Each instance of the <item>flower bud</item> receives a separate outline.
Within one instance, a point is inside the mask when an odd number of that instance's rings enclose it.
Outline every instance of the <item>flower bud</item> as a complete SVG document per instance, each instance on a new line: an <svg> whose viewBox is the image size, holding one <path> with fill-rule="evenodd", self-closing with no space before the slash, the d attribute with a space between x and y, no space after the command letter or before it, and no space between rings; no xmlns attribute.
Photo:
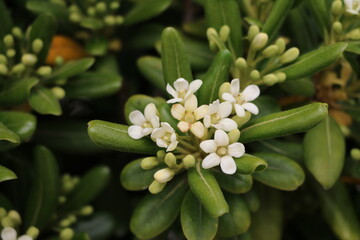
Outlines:
<svg viewBox="0 0 360 240"><path fill-rule="evenodd" d="M15 27L12 29L12 33L16 38L21 39L23 35L22 31L19 27Z"/></svg>
<svg viewBox="0 0 360 240"><path fill-rule="evenodd" d="M76 222L77 218L74 214L70 214L67 218L70 223L72 224Z"/></svg>
<svg viewBox="0 0 360 240"><path fill-rule="evenodd" d="M72 12L79 12L80 10L76 4L73 4L69 7L69 11Z"/></svg>
<svg viewBox="0 0 360 240"><path fill-rule="evenodd" d="M229 82L226 82L222 84L219 89L219 99L222 100L223 100L222 97L223 94L226 93L230 92L230 90L231 86Z"/></svg>
<svg viewBox="0 0 360 240"><path fill-rule="evenodd" d="M245 116L243 117L236 116L232 117L232 121L233 119L237 124L239 128L245 124L249 121L251 117L251 113L247 111L245 112Z"/></svg>
<svg viewBox="0 0 360 240"><path fill-rule="evenodd" d="M173 168L177 166L176 159L175 155L172 153L167 153L165 156L165 160L164 158L165 163L168 167Z"/></svg>
<svg viewBox="0 0 360 240"><path fill-rule="evenodd" d="M37 59L36 55L27 53L23 55L22 56L21 61L24 65L29 66L34 66L36 64L37 60Z"/></svg>
<svg viewBox="0 0 360 240"><path fill-rule="evenodd" d="M114 1L110 3L110 8L113 10L115 10L119 8L120 7L120 3L116 1Z"/></svg>
<svg viewBox="0 0 360 240"><path fill-rule="evenodd" d="M260 50L265 47L268 41L268 35L265 33L259 33L259 34L255 36L251 43L251 48L256 51Z"/></svg>
<svg viewBox="0 0 360 240"><path fill-rule="evenodd" d="M38 68L37 73L39 75L43 77L45 77L51 75L52 71L52 68L49 66L42 66Z"/></svg>
<svg viewBox="0 0 360 240"><path fill-rule="evenodd" d="M279 83L284 82L286 79L286 74L282 72L277 72L279 73L275 73L275 74L277 78Z"/></svg>
<svg viewBox="0 0 360 240"><path fill-rule="evenodd" d="M64 60L62 56L57 56L55 59L55 63L58 67L59 66L61 65L64 64Z"/></svg>
<svg viewBox="0 0 360 240"><path fill-rule="evenodd" d="M123 24L124 22L124 17L122 16L116 16L115 19L116 24L119 25Z"/></svg>
<svg viewBox="0 0 360 240"><path fill-rule="evenodd" d="M97 12L102 13L106 12L107 8L106 3L104 2L98 2L95 7Z"/></svg>
<svg viewBox="0 0 360 240"><path fill-rule="evenodd" d="M190 154L188 155L184 158L182 160L183 163L185 168L187 169L193 167L195 164L195 159L193 155Z"/></svg>
<svg viewBox="0 0 360 240"><path fill-rule="evenodd" d="M38 53L42 50L43 46L43 41L40 39L39 38L35 39L32 43L32 49L34 53Z"/></svg>
<svg viewBox="0 0 360 240"><path fill-rule="evenodd" d="M5 216L7 217L2 218L1 221L1 225L4 227L13 227L11 228L15 227L14 223L12 221L9 217Z"/></svg>
<svg viewBox="0 0 360 240"><path fill-rule="evenodd" d="M339 16L342 12L343 10L342 1L334 1L332 4L331 9L332 13L335 17Z"/></svg>
<svg viewBox="0 0 360 240"><path fill-rule="evenodd" d="M276 45L270 45L270 46L264 49L262 53L265 57L269 58L273 57L277 55L279 51L279 47Z"/></svg>
<svg viewBox="0 0 360 240"><path fill-rule="evenodd" d="M2 54L0 54L0 64L5 64L5 66L8 62L6 56Z"/></svg>
<svg viewBox="0 0 360 240"><path fill-rule="evenodd" d="M16 51L13 49L8 49L6 52L6 54L8 58L12 58L16 55Z"/></svg>
<svg viewBox="0 0 360 240"><path fill-rule="evenodd" d="M353 148L350 153L351 156L354 160L359 161L360 161L360 149L356 148Z"/></svg>
<svg viewBox="0 0 360 240"><path fill-rule="evenodd" d="M30 236L31 237L33 238L31 239L36 239L38 237L39 233L39 229L33 226L32 226L28 228L26 232L26 235Z"/></svg>
<svg viewBox="0 0 360 240"><path fill-rule="evenodd" d="M280 56L280 61L282 64L289 63L293 61L298 57L300 53L298 48L294 47L292 48L291 48L285 52L285 53Z"/></svg>
<svg viewBox="0 0 360 240"><path fill-rule="evenodd" d="M78 23L81 21L82 17L80 13L76 12L72 12L71 14L70 12L69 20L73 22Z"/></svg>
<svg viewBox="0 0 360 240"><path fill-rule="evenodd" d="M65 196L59 196L58 199L58 203L60 204L64 204L66 201L67 200Z"/></svg>
<svg viewBox="0 0 360 240"><path fill-rule="evenodd" d="M157 157L158 161L163 161L165 157L166 153L164 150L161 150L157 151Z"/></svg>
<svg viewBox="0 0 360 240"><path fill-rule="evenodd" d="M59 226L63 228L66 227L70 226L71 225L71 221L70 223L69 219L65 218L67 219L64 219L59 222Z"/></svg>
<svg viewBox="0 0 360 240"><path fill-rule="evenodd" d="M26 66L24 64L20 63L14 66L13 67L11 71L11 73L16 74L20 74L25 70Z"/></svg>
<svg viewBox="0 0 360 240"><path fill-rule="evenodd" d="M211 43L211 40L216 41L219 37L217 32L214 28L210 27L211 28L208 28L206 33L207 35L207 37Z"/></svg>
<svg viewBox="0 0 360 240"><path fill-rule="evenodd" d="M156 194L162 191L166 185L166 183L161 183L156 180L154 180L150 185L148 189L149 189L150 193L155 194Z"/></svg>
<svg viewBox="0 0 360 240"><path fill-rule="evenodd" d="M109 26L112 26L116 24L116 20L114 16L110 15L106 16L105 15L104 20L105 24Z"/></svg>
<svg viewBox="0 0 360 240"><path fill-rule="evenodd" d="M221 27L219 32L220 38L220 39L222 42L226 42L228 40L230 32L230 29L228 25L225 25Z"/></svg>
<svg viewBox="0 0 360 240"><path fill-rule="evenodd" d="M247 36L249 41L251 42L254 38L254 37L260 33L259 27L255 25L252 25L251 27L250 25Z"/></svg>
<svg viewBox="0 0 360 240"><path fill-rule="evenodd" d="M154 175L154 179L161 183L165 183L168 182L174 177L175 173L174 171L169 168L163 168L165 169L158 170Z"/></svg>
<svg viewBox="0 0 360 240"><path fill-rule="evenodd" d="M83 216L87 216L91 215L94 211L93 207L89 205L86 206L85 206L80 210L80 214Z"/></svg>
<svg viewBox="0 0 360 240"><path fill-rule="evenodd" d="M159 164L159 162L157 158L158 157L145 157L147 158L143 158L141 162L141 168L145 170L149 170L154 168L155 167Z"/></svg>
<svg viewBox="0 0 360 240"><path fill-rule="evenodd" d="M11 34L7 34L3 39L3 41L6 47L10 48L13 47L14 43L14 39L12 35Z"/></svg>
<svg viewBox="0 0 360 240"><path fill-rule="evenodd" d="M0 207L0 219L6 216L7 214L7 212L5 208Z"/></svg>
<svg viewBox="0 0 360 240"><path fill-rule="evenodd" d="M360 40L360 28L356 28L358 29L355 29L346 34L346 37L352 40Z"/></svg>
<svg viewBox="0 0 360 240"><path fill-rule="evenodd" d="M57 99L62 99L64 98L66 94L64 89L60 87L54 86L56 87L51 88L51 90L54 95Z"/></svg>
<svg viewBox="0 0 360 240"><path fill-rule="evenodd" d="M210 40L209 43L209 49L210 47L211 51L215 51L214 52L218 50L218 47L215 41L214 40Z"/></svg>
<svg viewBox="0 0 360 240"><path fill-rule="evenodd" d="M232 130L228 133L229 141L230 144L234 143L238 141L240 137L240 131L238 129L234 129Z"/></svg>
<svg viewBox="0 0 360 240"><path fill-rule="evenodd" d="M6 65L4 64L0 64L0 75L7 75L8 71L8 69Z"/></svg>
<svg viewBox="0 0 360 240"><path fill-rule="evenodd" d="M332 27L333 31L337 34L341 34L342 30L342 24L338 21L337 21L333 23Z"/></svg>
<svg viewBox="0 0 360 240"><path fill-rule="evenodd" d="M249 76L251 80L256 80L260 79L260 72L257 70L253 70L250 72L250 76Z"/></svg>
<svg viewBox="0 0 360 240"><path fill-rule="evenodd" d="M17 211L13 210L11 210L8 212L8 216L15 225L20 225L21 223L21 219L20 215Z"/></svg>
<svg viewBox="0 0 360 240"><path fill-rule="evenodd" d="M96 15L96 9L94 7L90 7L88 8L87 9L87 13L88 15L93 17L94 16Z"/></svg>
<svg viewBox="0 0 360 240"><path fill-rule="evenodd" d="M60 240L70 240L72 239L74 235L74 231L70 228L67 228L63 229L60 233Z"/></svg>
<svg viewBox="0 0 360 240"><path fill-rule="evenodd" d="M236 58L235 65L241 72L243 71L246 71L247 67L248 67L247 62L244 58L238 58L237 60Z"/></svg>
<svg viewBox="0 0 360 240"><path fill-rule="evenodd" d="M264 84L265 84L269 86L271 86L275 84L275 82L276 84L278 80L275 74L268 74L263 77Z"/></svg>
<svg viewBox="0 0 360 240"><path fill-rule="evenodd" d="M280 54L284 53L284 52L286 48L286 43L284 39L282 38L280 38L276 40L275 44L278 46L279 50L278 49L278 54Z"/></svg>

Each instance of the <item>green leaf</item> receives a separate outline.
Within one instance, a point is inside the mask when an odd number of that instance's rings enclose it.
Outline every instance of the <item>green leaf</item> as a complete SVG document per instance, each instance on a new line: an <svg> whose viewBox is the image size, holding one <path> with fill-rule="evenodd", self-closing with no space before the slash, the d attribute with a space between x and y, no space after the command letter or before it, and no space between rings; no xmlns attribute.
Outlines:
<svg viewBox="0 0 360 240"><path fill-rule="evenodd" d="M22 112L6 111L4 112L0 112L0 122L1 122L9 129L15 133L19 136L21 141L22 141L26 140L32 136L36 129L37 121L35 117L31 114Z"/></svg>
<svg viewBox="0 0 360 240"><path fill-rule="evenodd" d="M310 76L315 73L329 66L335 62L341 55L346 48L348 44L343 42L339 42L334 44L323 47L305 54L301 56L292 64L286 67L279 69L278 71L285 73L288 81L294 80Z"/></svg>
<svg viewBox="0 0 360 240"><path fill-rule="evenodd" d="M38 87L33 89L32 89L28 100L30 105L33 109L41 114L48 114L55 115L57 116L62 114L62 110L59 101L52 92L52 91L44 87Z"/></svg>
<svg viewBox="0 0 360 240"><path fill-rule="evenodd" d="M76 77L70 81L66 84L64 89L67 97L84 97L95 98L102 97L114 94L121 88L122 78L118 75L112 73L100 72L86 72Z"/></svg>
<svg viewBox="0 0 360 240"><path fill-rule="evenodd" d="M68 197L66 202L62 207L62 211L69 211L76 210L92 201L101 192L108 182L110 178L110 169L106 166L99 166L94 168L89 171L83 176L78 184Z"/></svg>
<svg viewBox="0 0 360 240"><path fill-rule="evenodd" d="M266 171L252 173L255 180L259 181L264 184L281 190L289 191L296 190L300 186L301 186L305 179L305 174L301 167L293 160L287 157L274 153L257 153L256 156L265 159L268 163L268 167Z"/></svg>
<svg viewBox="0 0 360 240"><path fill-rule="evenodd" d="M111 212L97 212L92 215L91 216L81 220L76 223L75 228L75 232L80 232L85 233L89 235L89 239L97 239L102 240L109 239L113 232L115 228L118 229L117 226L117 221Z"/></svg>
<svg viewBox="0 0 360 240"><path fill-rule="evenodd" d="M157 57L149 56L144 56L140 58L139 58L137 62L137 65L140 71L144 77L148 80L156 87L161 90L165 93L166 92L165 87L161 59Z"/></svg>
<svg viewBox="0 0 360 240"><path fill-rule="evenodd" d="M38 55L37 53L38 59L38 60L37 64L40 65L44 63L47 57L50 46L52 39L55 34L57 30L57 24L56 20L53 15L49 14L48 12L37 17L33 24L31 26L29 41L31 43L36 39L40 39L43 41L43 45L42 49Z"/></svg>
<svg viewBox="0 0 360 240"><path fill-rule="evenodd" d="M163 30L161 41L161 46L162 66L164 77L165 83L173 84L178 78L183 78L190 82L193 80L189 61L184 49L184 44L179 35L177 31L174 28L168 27Z"/></svg>
<svg viewBox="0 0 360 240"><path fill-rule="evenodd" d="M245 201L241 195L230 194L226 194L226 199L229 205L230 212L220 217L219 220L218 236L223 237L232 237L244 233L249 229L251 220L250 212Z"/></svg>
<svg viewBox="0 0 360 240"><path fill-rule="evenodd" d="M68 17L69 13L66 7L50 2L39 0L32 0L26 2L26 8L31 11L37 14L50 13L55 16L58 20L62 21L64 20L68 20Z"/></svg>
<svg viewBox="0 0 360 240"><path fill-rule="evenodd" d="M188 191L182 204L181 209L181 223L182 229L186 239L191 240L210 240L214 238L216 234L218 225L218 219L211 217L191 191Z"/></svg>
<svg viewBox="0 0 360 240"><path fill-rule="evenodd" d="M46 82L50 82L61 79L66 79L80 74L84 72L91 67L94 63L94 58L82 58L84 59L70 61L61 66L53 72L53 74L46 81Z"/></svg>
<svg viewBox="0 0 360 240"><path fill-rule="evenodd" d="M347 52L356 53L354 54L360 55L360 41L355 41L357 42L348 42L348 45L346 49L344 50Z"/></svg>
<svg viewBox="0 0 360 240"><path fill-rule="evenodd" d="M208 170L202 169L199 161L195 167L188 169L188 182L190 186L191 190L197 198L201 203L207 212L213 217L217 217L221 216L226 213L229 212L229 208L224 197L219 185L212 173Z"/></svg>
<svg viewBox="0 0 360 240"><path fill-rule="evenodd" d="M320 26L320 28L324 31L320 31L323 32L327 29L329 28L329 18L328 13L330 12L326 5L327 0L320 0L314 1L310 0L306 0L307 5L312 9L312 13L315 16L316 20Z"/></svg>
<svg viewBox="0 0 360 240"><path fill-rule="evenodd" d="M17 177L15 173L9 169L5 167L0 165L0 182L3 182L4 181L16 179Z"/></svg>
<svg viewBox="0 0 360 240"><path fill-rule="evenodd" d="M184 45L186 54L189 56L190 66L191 64L192 69L199 70L203 70L207 69L211 62L214 57L214 53L209 49L209 45L206 42L187 37L183 37L184 41Z"/></svg>
<svg viewBox="0 0 360 240"><path fill-rule="evenodd" d="M355 240L359 239L360 233L360 223L358 218L356 214L356 210L353 205L352 200L344 185L340 181L334 185L334 187L327 191L318 186L316 188L318 196L320 199L322 211L324 217L326 221L330 226L332 230L336 235L339 239L350 240Z"/></svg>
<svg viewBox="0 0 360 240"><path fill-rule="evenodd" d="M155 143L149 139L145 138L137 140L132 139L128 134L128 126L123 125L99 120L93 120L88 123L88 133L92 141L101 147L109 149L114 150L125 152L130 152L146 154L155 154L159 150Z"/></svg>
<svg viewBox="0 0 360 240"><path fill-rule="evenodd" d="M143 190L147 189L154 180L154 173L164 167L159 166L154 168L150 170L145 170L141 168L141 163L142 159L138 159L133 161L132 161L125 166L121 172L120 179L122 186L126 189L132 191L136 191Z"/></svg>
<svg viewBox="0 0 360 240"><path fill-rule="evenodd" d="M108 50L109 46L109 42L107 38L103 35L97 35L92 37L86 41L85 49L87 53L93 56L102 56L106 54Z"/></svg>
<svg viewBox="0 0 360 240"><path fill-rule="evenodd" d="M141 1L136 1L135 5L126 15L124 24L129 26L149 19L156 16L160 14L164 11L171 5L172 1L173 0L139 0Z"/></svg>
<svg viewBox="0 0 360 240"><path fill-rule="evenodd" d="M232 58L230 52L227 50L223 50L218 53L215 57L209 69L206 74L202 77L203 83L197 94L199 101L199 105L212 103L214 100L218 99L218 91L221 85L228 80L229 75L229 71L232 63Z"/></svg>
<svg viewBox="0 0 360 240"><path fill-rule="evenodd" d="M253 103L257 106L259 110L259 114L258 115L254 115L251 117L251 121L252 120L277 112L281 112L281 108L277 100L277 99L274 98L269 96L261 96L251 102Z"/></svg>
<svg viewBox="0 0 360 240"><path fill-rule="evenodd" d="M284 81L286 82L280 84L281 89L282 89L286 92L292 95L299 96L309 97L313 97L315 94L316 90L311 78L301 78L296 80L290 81Z"/></svg>
<svg viewBox="0 0 360 240"><path fill-rule="evenodd" d="M209 27L214 27L218 32L223 25L228 25L230 28L230 33L228 43L229 49L231 53L238 57L242 56L243 47L242 42L242 31L241 24L242 20L241 19L239 6L238 1L234 0L205 0L205 14L207 22Z"/></svg>
<svg viewBox="0 0 360 240"><path fill-rule="evenodd" d="M27 205L24 222L25 222L25 228L32 226L38 227L41 231L47 225L52 218L58 204L59 188L60 184L59 179L59 171L56 159L49 149L43 146L39 145L34 149L34 160L35 174L34 181L32 184L30 193L29 197L27 201Z"/></svg>
<svg viewBox="0 0 360 240"><path fill-rule="evenodd" d="M305 164L317 181L326 189L328 189L332 187L340 176L345 160L345 140L341 130L335 121L331 117L327 116L325 120L312 129L305 135L304 142L304 156Z"/></svg>
<svg viewBox="0 0 360 240"><path fill-rule="evenodd" d="M229 192L237 194L245 193L249 191L251 189L253 182L251 175L247 175L238 173L231 175L224 174L224 173L218 170L214 170L213 172L221 188Z"/></svg>
<svg viewBox="0 0 360 240"><path fill-rule="evenodd" d="M7 8L5 2L4 4L4 0L0 0L0 20L1 24L0 33L0 37L1 41L0 42L0 52L2 52L6 49L4 49L3 41L3 37L11 32L13 26L13 22L9 11Z"/></svg>
<svg viewBox="0 0 360 240"><path fill-rule="evenodd" d="M181 204L188 188L183 178L181 181L175 181L171 183L161 192L155 195L149 194L144 198L140 202L136 208L130 221L130 229L138 238L143 239L150 239L160 234L170 227L177 217L179 213Z"/></svg>
<svg viewBox="0 0 360 240"><path fill-rule="evenodd" d="M241 174L250 174L252 173L266 170L268 166L267 162L263 159L259 157L248 154L244 154L242 157L234 159L237 167L237 172Z"/></svg>
<svg viewBox="0 0 360 240"><path fill-rule="evenodd" d="M11 81L6 81L3 86L0 93L0 101L1 105L6 106L11 106L15 105L20 104L26 101L30 93L30 91L34 86L38 84L39 80L35 78L23 78L21 79L15 79Z"/></svg>
<svg viewBox="0 0 360 240"><path fill-rule="evenodd" d="M98 19L90 17L84 17L80 23L80 27L81 26L88 29L95 31L99 30L104 27L104 22L100 19Z"/></svg>
<svg viewBox="0 0 360 240"><path fill-rule="evenodd" d="M301 107L268 115L249 122L241 131L240 142L244 143L253 141L258 140L274 138L289 135L295 133L306 131L310 129L315 126L325 118L327 114L327 104L321 103L313 103Z"/></svg>
<svg viewBox="0 0 360 240"><path fill-rule="evenodd" d="M262 32L267 33L270 40L271 41L277 33L288 14L288 13L294 2L294 0L276 0L274 4L271 9L270 13L265 22L262 28Z"/></svg>
<svg viewBox="0 0 360 240"><path fill-rule="evenodd" d="M18 142L19 144L21 140L19 136L11 130L5 126L1 121L0 124L0 141L5 141L17 144Z"/></svg>

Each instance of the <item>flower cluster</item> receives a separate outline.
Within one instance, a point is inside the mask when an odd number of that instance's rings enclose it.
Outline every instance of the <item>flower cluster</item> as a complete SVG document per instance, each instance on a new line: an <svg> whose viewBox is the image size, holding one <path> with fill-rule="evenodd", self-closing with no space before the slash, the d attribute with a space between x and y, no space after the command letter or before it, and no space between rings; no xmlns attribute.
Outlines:
<svg viewBox="0 0 360 240"><path fill-rule="evenodd" d="M254 100L260 95L260 88L256 85L249 85L242 92L240 89L240 79L233 79L230 83L226 82L219 88L219 98L208 105L204 105L198 106L198 100L195 94L202 84L202 80L195 80L190 83L183 78L179 78L174 83L173 88L169 83L166 87L167 91L173 98L166 102L172 104L171 111L172 117L178 120L177 126L172 126L166 122L161 122L161 117L154 103L147 104L143 113L138 110L131 112L129 116L130 121L133 125L128 128L128 135L134 139L139 139L148 136L161 148L166 148L166 151L159 151L157 157L149 157L143 159L141 165L143 169L151 169L157 166L163 161L168 167L158 170L154 175L155 180L149 189L152 193L156 193L162 190L166 183L172 179L177 172L184 168L186 169L193 166L198 162L205 170L220 165L221 170L226 174L234 174L236 171L236 166L234 158L240 158L245 152L245 148L243 144L238 142L240 135L238 120L244 118L249 119L249 115L254 114L258 114L259 110L255 104L250 102Z"/></svg>

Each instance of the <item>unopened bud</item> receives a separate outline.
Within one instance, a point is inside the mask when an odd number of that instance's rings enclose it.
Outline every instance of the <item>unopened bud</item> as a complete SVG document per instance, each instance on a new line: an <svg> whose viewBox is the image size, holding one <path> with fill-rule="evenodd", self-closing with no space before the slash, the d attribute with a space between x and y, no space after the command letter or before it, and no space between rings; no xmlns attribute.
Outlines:
<svg viewBox="0 0 360 240"><path fill-rule="evenodd" d="M161 183L165 183L168 182L174 177L175 173L174 171L169 168L163 168L165 169L158 170L154 175L154 179Z"/></svg>
<svg viewBox="0 0 360 240"><path fill-rule="evenodd" d="M8 62L6 56L2 54L0 54L0 64L5 64L5 66Z"/></svg>
<svg viewBox="0 0 360 240"><path fill-rule="evenodd" d="M338 21L337 21L333 23L332 27L333 31L337 34L340 34L342 31L342 24Z"/></svg>
<svg viewBox="0 0 360 240"><path fill-rule="evenodd" d="M69 7L69 11L72 12L79 12L80 10L76 4L73 4Z"/></svg>
<svg viewBox="0 0 360 240"><path fill-rule="evenodd" d="M334 1L332 4L331 9L332 13L335 17L339 16L342 12L343 10L342 1Z"/></svg>
<svg viewBox="0 0 360 240"><path fill-rule="evenodd" d="M89 205L86 206L85 206L80 210L80 214L83 216L87 216L91 215L94 211L93 207Z"/></svg>
<svg viewBox="0 0 360 240"><path fill-rule="evenodd" d="M278 49L278 54L280 54L284 53L284 52L286 48L286 43L284 39L282 38L280 38L276 40L275 44L278 46L279 50Z"/></svg>
<svg viewBox="0 0 360 240"><path fill-rule="evenodd" d="M282 72L277 72L279 73L275 73L276 76L278 80L279 83L280 81L280 83L285 81L286 79L286 74Z"/></svg>
<svg viewBox="0 0 360 240"><path fill-rule="evenodd" d="M42 66L38 68L37 73L39 75L43 77L45 77L51 75L52 71L52 68L49 66Z"/></svg>
<svg viewBox="0 0 360 240"><path fill-rule="evenodd" d="M59 196L58 199L58 203L60 204L64 204L66 201L67 200L65 196Z"/></svg>
<svg viewBox="0 0 360 240"><path fill-rule="evenodd" d="M248 67L247 62L244 58L238 58L237 60L236 58L235 65L241 72L243 71L246 71L247 67Z"/></svg>
<svg viewBox="0 0 360 240"><path fill-rule="evenodd" d="M279 51L279 47L276 45L272 45L264 49L262 53L265 57L269 58L273 57L277 55Z"/></svg>
<svg viewBox="0 0 360 240"><path fill-rule="evenodd" d="M5 208L0 207L0 219L6 216L7 214L7 212Z"/></svg>
<svg viewBox="0 0 360 240"><path fill-rule="evenodd" d="M122 16L116 16L115 18L116 24L120 25L124 23L124 17Z"/></svg>
<svg viewBox="0 0 360 240"><path fill-rule="evenodd" d="M177 166L176 159L175 155L172 153L168 153L165 155L165 159L164 160L167 166L171 168L173 168Z"/></svg>
<svg viewBox="0 0 360 240"><path fill-rule="evenodd" d="M22 30L18 27L14 27L12 30L12 33L16 38L21 39L23 36Z"/></svg>
<svg viewBox="0 0 360 240"><path fill-rule="evenodd" d="M298 58L298 57L300 53L298 48L294 47L292 48L291 48L285 52L285 53L280 56L280 61L282 64L289 63L293 61L297 58Z"/></svg>
<svg viewBox="0 0 360 240"><path fill-rule="evenodd" d="M104 2L100 2L96 4L96 11L100 13L104 13L107 9L106 3Z"/></svg>
<svg viewBox="0 0 360 240"><path fill-rule="evenodd" d="M63 229L60 233L60 240L70 240L72 239L74 235L74 231L70 228L67 228Z"/></svg>
<svg viewBox="0 0 360 240"><path fill-rule="evenodd" d="M31 226L31 228L30 226L26 232L26 236L27 235L31 237L33 238L31 239L36 239L38 237L39 233L39 229L33 226Z"/></svg>
<svg viewBox="0 0 360 240"><path fill-rule="evenodd" d="M106 16L105 15L104 20L105 24L109 26L112 26L116 24L116 20L114 16L110 15Z"/></svg>
<svg viewBox="0 0 360 240"><path fill-rule="evenodd" d="M82 17L80 13L76 12L72 12L69 17L70 21L77 23L79 23L81 21Z"/></svg>
<svg viewBox="0 0 360 240"><path fill-rule="evenodd" d="M15 225L11 219L7 216L1 219L1 225L4 227L13 227L11 228L15 227Z"/></svg>
<svg viewBox="0 0 360 240"><path fill-rule="evenodd" d="M87 10L87 14L90 16L95 16L96 14L96 9L93 7L89 7Z"/></svg>
<svg viewBox="0 0 360 240"><path fill-rule="evenodd" d="M223 100L222 96L225 92L226 93L230 92L231 84L228 82L226 82L222 84L219 89L218 96L219 94L219 99L222 100Z"/></svg>
<svg viewBox="0 0 360 240"><path fill-rule="evenodd" d="M251 48L256 51L260 50L265 47L268 41L268 35L265 33L259 33L259 34L255 36L251 43Z"/></svg>
<svg viewBox="0 0 360 240"><path fill-rule="evenodd" d="M271 86L275 84L275 82L276 84L278 80L275 74L268 74L263 77L264 84L265 84L269 86Z"/></svg>
<svg viewBox="0 0 360 240"><path fill-rule="evenodd" d="M163 161L166 154L167 153L163 150L159 150L158 152L157 150L157 157L159 161Z"/></svg>
<svg viewBox="0 0 360 240"><path fill-rule="evenodd" d="M8 212L8 216L12 221L15 225L20 225L21 223L21 219L20 215L17 211L13 210L11 210Z"/></svg>
<svg viewBox="0 0 360 240"><path fill-rule="evenodd" d="M149 188L148 188L150 193L155 194L159 193L163 190L166 185L166 183L161 183L156 180L155 180L150 184Z"/></svg>
<svg viewBox="0 0 360 240"><path fill-rule="evenodd" d="M187 169L193 167L195 164L195 159L193 155L190 154L188 155L184 158L182 160L183 163L185 168Z"/></svg>
<svg viewBox="0 0 360 240"><path fill-rule="evenodd" d="M254 37L260 33L259 27L255 25L251 25L253 26L249 26L251 27L249 28L247 36L249 41L251 42L254 38Z"/></svg>
<svg viewBox="0 0 360 240"><path fill-rule="evenodd" d="M8 49L6 52L7 57L12 58L16 55L16 53L15 49Z"/></svg>
<svg viewBox="0 0 360 240"><path fill-rule="evenodd" d="M13 67L11 71L11 73L18 74L22 73L25 69L26 67L24 64L20 63L14 66Z"/></svg>
<svg viewBox="0 0 360 240"><path fill-rule="evenodd" d="M14 39L12 35L10 34L6 34L3 40L3 41L6 47L10 48L13 47L14 43Z"/></svg>
<svg viewBox="0 0 360 240"><path fill-rule="evenodd" d="M32 44L32 49L34 53L38 53L42 50L43 46L43 41L40 39L38 38L34 40Z"/></svg>
<svg viewBox="0 0 360 240"><path fill-rule="evenodd" d="M221 27L219 32L220 38L220 39L222 42L226 42L228 40L230 32L230 29L228 25L225 25Z"/></svg>
<svg viewBox="0 0 360 240"><path fill-rule="evenodd" d="M76 222L77 218L75 215L71 214L67 217L67 218L70 223L72 224Z"/></svg>
<svg viewBox="0 0 360 240"><path fill-rule="evenodd" d="M7 75L8 71L8 69L6 65L4 64L0 64L0 75Z"/></svg>
<svg viewBox="0 0 360 240"><path fill-rule="evenodd" d="M260 79L260 72L257 70L253 70L250 72L250 76L249 76L251 80L256 80Z"/></svg>
<svg viewBox="0 0 360 240"><path fill-rule="evenodd" d="M358 29L355 29L346 34L346 37L352 40L360 40L360 28L356 28Z"/></svg>
<svg viewBox="0 0 360 240"><path fill-rule="evenodd" d="M119 8L120 7L120 3L116 1L114 1L110 3L110 8L113 10L115 10Z"/></svg>
<svg viewBox="0 0 360 240"><path fill-rule="evenodd" d="M36 64L37 60L37 59L36 55L27 53L23 55L22 56L21 61L24 65L28 66L32 66Z"/></svg>
<svg viewBox="0 0 360 240"><path fill-rule="evenodd" d="M210 27L212 28L208 28L206 33L207 35L207 37L211 43L211 40L215 40L216 41L219 37L217 32L214 28Z"/></svg>
<svg viewBox="0 0 360 240"><path fill-rule="evenodd" d="M57 99L62 99L64 98L66 94L64 89L60 87L56 87L58 86L51 88L51 90L54 95Z"/></svg>
<svg viewBox="0 0 360 240"><path fill-rule="evenodd" d="M66 227L70 226L71 224L71 223L68 219L64 219L59 222L59 226L63 228Z"/></svg>
<svg viewBox="0 0 360 240"><path fill-rule="evenodd" d="M215 51L214 52L218 50L218 47L215 41L214 40L210 40L209 43L209 49L210 47L211 51Z"/></svg>
<svg viewBox="0 0 360 240"><path fill-rule="evenodd" d="M243 117L236 116L232 117L232 121L233 119L237 124L239 128L245 124L249 121L251 117L251 113L247 111L245 112L245 116Z"/></svg>
<svg viewBox="0 0 360 240"><path fill-rule="evenodd" d="M360 161L360 149L356 148L352 149L350 153L352 158L357 161Z"/></svg>
<svg viewBox="0 0 360 240"><path fill-rule="evenodd" d="M141 168L145 170L149 170L154 168L155 167L159 164L159 162L157 158L158 157L147 157L143 159L142 158L141 164Z"/></svg>
<svg viewBox="0 0 360 240"><path fill-rule="evenodd" d="M238 129L234 129L232 130L228 133L229 141L230 144L234 143L238 141L240 137L240 131Z"/></svg>
<svg viewBox="0 0 360 240"><path fill-rule="evenodd" d="M64 64L64 60L62 56L57 56L55 59L55 63L58 67L59 66L61 65Z"/></svg>

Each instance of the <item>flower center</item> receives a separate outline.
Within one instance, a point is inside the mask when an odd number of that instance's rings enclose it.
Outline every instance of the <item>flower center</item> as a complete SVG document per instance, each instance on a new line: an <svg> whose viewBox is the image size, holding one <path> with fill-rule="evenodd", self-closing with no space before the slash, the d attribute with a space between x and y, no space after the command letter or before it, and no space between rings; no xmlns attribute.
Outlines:
<svg viewBox="0 0 360 240"><path fill-rule="evenodd" d="M245 103L245 101L242 97L240 92L239 94L236 98L236 104L237 104L241 105Z"/></svg>
<svg viewBox="0 0 360 240"><path fill-rule="evenodd" d="M216 152L219 156L223 156L227 154L227 148L223 146L221 147L219 147Z"/></svg>
<svg viewBox="0 0 360 240"><path fill-rule="evenodd" d="M185 89L179 92L178 93L178 97L184 99L187 92L187 90Z"/></svg>
<svg viewBox="0 0 360 240"><path fill-rule="evenodd" d="M163 140L168 142L171 141L171 133L166 133L163 138Z"/></svg>
<svg viewBox="0 0 360 240"><path fill-rule="evenodd" d="M216 124L220 119L220 118L217 113L213 114L211 116L210 122L211 120L211 124Z"/></svg>
<svg viewBox="0 0 360 240"><path fill-rule="evenodd" d="M194 114L191 112L186 112L184 117L184 121L188 123L195 123L196 120Z"/></svg>
<svg viewBox="0 0 360 240"><path fill-rule="evenodd" d="M151 123L147 121L141 126L144 128L153 128Z"/></svg>

